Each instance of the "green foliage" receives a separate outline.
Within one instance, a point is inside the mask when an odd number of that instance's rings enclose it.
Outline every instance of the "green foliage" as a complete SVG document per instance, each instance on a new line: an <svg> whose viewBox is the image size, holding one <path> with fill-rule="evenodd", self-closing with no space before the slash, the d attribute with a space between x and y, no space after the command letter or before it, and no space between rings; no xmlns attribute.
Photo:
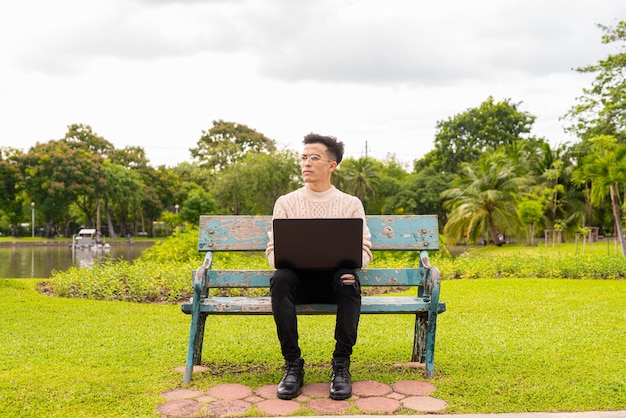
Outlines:
<svg viewBox="0 0 626 418"><path fill-rule="evenodd" d="M378 172L380 165L376 160L368 157L362 157L357 159L353 158L344 159L336 173L336 176L341 179L341 187L344 192L357 196L363 202L370 198L374 197L379 184L379 177Z"/></svg>
<svg viewBox="0 0 626 418"><path fill-rule="evenodd" d="M236 162L231 164L221 172L212 189L213 194L221 207L222 213L238 215L271 215L275 201L278 197L297 188L300 184L298 180L299 170L297 154L290 151L268 153L249 153Z"/></svg>
<svg viewBox="0 0 626 418"><path fill-rule="evenodd" d="M489 97L477 108L473 108L448 119L437 123L437 131L435 135L434 149L425 155L424 164L431 167L438 171L449 173L457 173L462 162L472 162L478 159L486 149L495 149L502 145L514 143L530 131L536 117L518 109L519 104L513 103L508 99L496 103L493 98Z"/></svg>
<svg viewBox="0 0 626 418"><path fill-rule="evenodd" d="M452 174L441 173L429 167L427 167L416 172L407 177L395 193L388 197L385 202L384 213L397 214L436 214L440 221L440 225L444 225L447 214L443 206L443 202L440 196L442 192L450 187L453 178Z"/></svg>
<svg viewBox="0 0 626 418"><path fill-rule="evenodd" d="M169 237L156 243L145 250L141 256L141 260L160 262L174 261L184 263L195 261L197 265L201 264L203 258L198 251L198 235L199 233L198 226L194 225L192 226L187 226L183 229L179 229Z"/></svg>
<svg viewBox="0 0 626 418"><path fill-rule="evenodd" d="M475 243L480 239L489 236L494 243L499 243L498 234L513 234L519 229L519 221L517 217L510 215L515 213L516 205L515 197L524 191L531 179L525 173L523 167L510 158L502 147L492 152L484 152L478 161L462 164L462 171L453 183L455 187L445 190L442 194L445 207L451 210L448 220L444 228L444 234L453 242L461 239L465 235L469 243Z"/></svg>
<svg viewBox="0 0 626 418"><path fill-rule="evenodd" d="M556 278L579 279L626 279L626 261L622 257L593 254L563 254L531 255L524 253L517 254L509 254L505 257L469 256L464 256L453 258L435 256L431 260L431 264L436 266L440 269L443 279L510 278Z"/></svg>
<svg viewBox="0 0 626 418"><path fill-rule="evenodd" d="M62 297L117 301L140 302L165 302L174 303L187 299L192 295L191 272L198 264L173 261L163 262L145 261L139 260L132 263L122 260L121 261L98 264L89 269L74 266L66 271L53 273L49 281L49 290L54 294Z"/></svg>
<svg viewBox="0 0 626 418"><path fill-rule="evenodd" d="M543 214L543 206L541 202L536 200L524 200L518 204L517 211L518 216L522 223L528 225L536 223L542 218Z"/></svg>
<svg viewBox="0 0 626 418"><path fill-rule="evenodd" d="M180 219L185 222L191 224L197 224L200 215L213 214L217 212L217 203L209 193L197 186L192 188L187 194L187 197L181 206L180 213Z"/></svg>
<svg viewBox="0 0 626 418"><path fill-rule="evenodd" d="M240 160L249 153L272 153L276 148L275 141L247 126L242 124L220 120L215 120L212 127L207 131L203 131L202 135L197 144L197 148L190 149L192 157L198 160L201 165L208 167L216 171L221 170L233 163Z"/></svg>
<svg viewBox="0 0 626 418"><path fill-rule="evenodd" d="M620 52L613 54L595 64L576 69L581 73L591 73L597 75L590 88L583 89L583 95L577 98L576 103L566 115L570 122L569 130L581 138L587 139L600 135L611 135L617 137L622 143L626 138L626 71L626 53L624 49L626 42L626 21L622 20L612 27L599 24L598 26L604 33L602 40L603 44L615 43Z"/></svg>

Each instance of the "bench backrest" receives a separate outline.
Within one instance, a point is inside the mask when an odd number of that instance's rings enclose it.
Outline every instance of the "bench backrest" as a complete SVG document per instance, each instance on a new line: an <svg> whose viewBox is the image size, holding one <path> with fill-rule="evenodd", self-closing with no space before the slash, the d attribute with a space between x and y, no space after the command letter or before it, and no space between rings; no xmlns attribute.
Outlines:
<svg viewBox="0 0 626 418"><path fill-rule="evenodd" d="M264 251L268 241L268 232L271 227L272 216L218 216L204 215L200 217L199 230L199 251ZM438 220L436 215L371 215L366 217L366 221L371 233L372 250L401 250L408 251L439 250Z"/></svg>

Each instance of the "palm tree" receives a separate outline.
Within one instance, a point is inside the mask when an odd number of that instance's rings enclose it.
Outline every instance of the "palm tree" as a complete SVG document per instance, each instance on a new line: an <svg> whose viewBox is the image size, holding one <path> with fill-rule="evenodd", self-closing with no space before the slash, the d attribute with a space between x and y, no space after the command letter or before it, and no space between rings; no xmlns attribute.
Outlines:
<svg viewBox="0 0 626 418"><path fill-rule="evenodd" d="M531 176L523 174L522 167L508 157L502 148L495 151L484 153L479 160L473 163L463 163L461 171L454 184L456 187L447 190L442 193L445 207L451 210L448 220L444 228L444 233L453 243L466 233L469 241L476 242L478 237L483 236L488 233L494 243L501 244L500 233L516 232L521 227L519 219L516 215L516 204L515 197L520 195L531 180Z"/></svg>
<svg viewBox="0 0 626 418"><path fill-rule="evenodd" d="M360 157L362 158L343 160L340 172L340 178L346 193L352 194L356 196L364 203L366 197L373 197L378 186L378 171L374 159L367 157Z"/></svg>
<svg viewBox="0 0 626 418"><path fill-rule="evenodd" d="M614 224L622 252L622 256L626 257L621 219L619 185L626 183L626 144L617 142L615 136L601 135L588 140L592 143L591 152L582 159L582 164L573 174L573 180L581 185L591 181L591 204L602 204L608 193L610 197Z"/></svg>

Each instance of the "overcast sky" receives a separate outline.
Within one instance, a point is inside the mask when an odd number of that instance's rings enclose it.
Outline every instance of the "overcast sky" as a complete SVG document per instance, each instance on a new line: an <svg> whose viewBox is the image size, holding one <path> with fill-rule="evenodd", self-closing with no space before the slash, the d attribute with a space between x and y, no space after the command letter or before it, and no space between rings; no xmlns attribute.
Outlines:
<svg viewBox="0 0 626 418"><path fill-rule="evenodd" d="M432 149L436 123L480 105L488 96L521 104L519 108L538 117L532 133L556 144L573 141L564 132L560 119L591 82L593 76L576 73L572 68L592 64L616 51L615 46L602 45L597 23L611 26L626 18L626 0L384 0L265 0L19 0L0 4L0 145L27 149L36 143L64 137L68 124L84 123L117 147L143 146L152 165L174 165L191 159L189 149L195 147L202 133L218 119L245 124L277 141L279 146L300 151L302 137L309 132L333 135L346 142L346 156L368 155L382 160L392 153L402 162L410 162Z"/></svg>

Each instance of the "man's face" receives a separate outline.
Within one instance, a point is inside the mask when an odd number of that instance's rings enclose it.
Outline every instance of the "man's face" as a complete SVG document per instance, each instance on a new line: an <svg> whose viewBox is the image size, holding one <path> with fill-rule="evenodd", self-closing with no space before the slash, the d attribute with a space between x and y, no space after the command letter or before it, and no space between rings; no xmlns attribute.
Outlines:
<svg viewBox="0 0 626 418"><path fill-rule="evenodd" d="M318 143L314 143L312 144L306 144L303 150L301 164L301 170L303 181L307 183L329 182L330 180L331 174L337 166L336 162L330 161L327 153L327 149L325 145Z"/></svg>

